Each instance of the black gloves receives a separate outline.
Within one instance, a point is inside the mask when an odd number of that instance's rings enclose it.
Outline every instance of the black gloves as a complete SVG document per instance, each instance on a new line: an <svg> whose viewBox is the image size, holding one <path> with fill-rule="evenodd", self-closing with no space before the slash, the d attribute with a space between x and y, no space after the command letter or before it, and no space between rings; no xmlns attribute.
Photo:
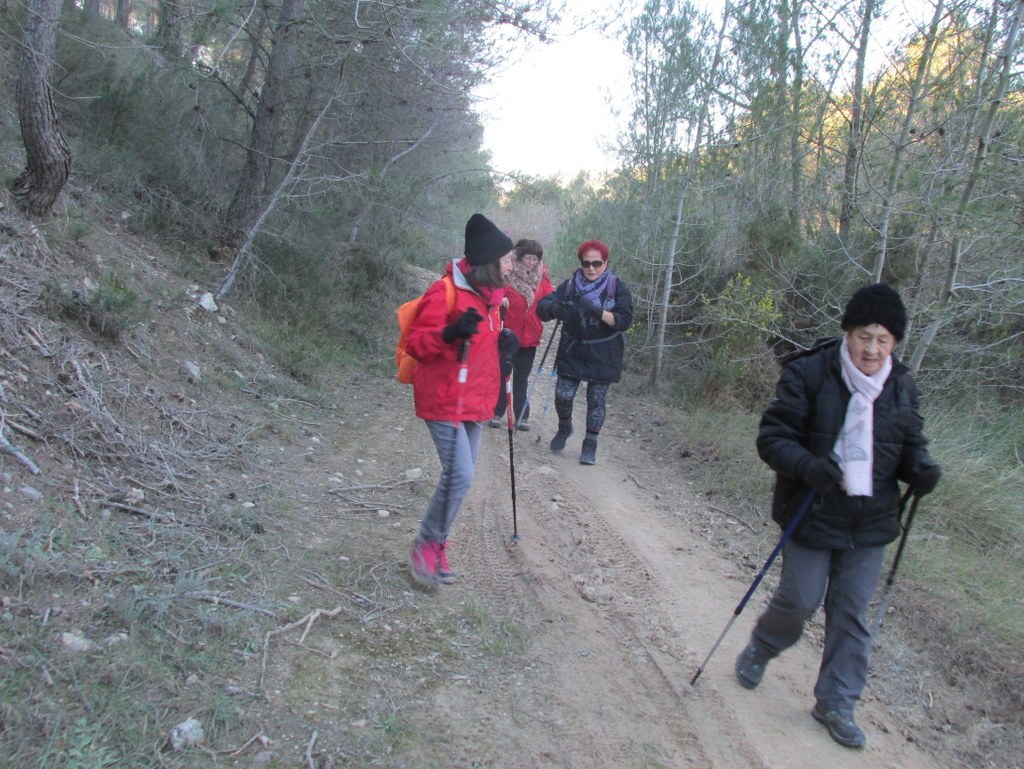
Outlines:
<svg viewBox="0 0 1024 769"><path fill-rule="evenodd" d="M554 319L561 321L567 321L571 316L571 306L566 302L554 299L551 305L551 314Z"/></svg>
<svg viewBox="0 0 1024 769"><path fill-rule="evenodd" d="M914 494L919 497L932 492L937 485L941 477L941 471L938 465L934 464L924 468L911 478L910 485Z"/></svg>
<svg viewBox="0 0 1024 769"><path fill-rule="evenodd" d="M515 333L506 328L499 333L498 340L498 350L501 357L511 357L516 353L519 348L519 340Z"/></svg>
<svg viewBox="0 0 1024 769"><path fill-rule="evenodd" d="M598 319L602 318L604 310L602 301L599 296L593 295L582 296L579 302L580 306L584 311Z"/></svg>
<svg viewBox="0 0 1024 769"><path fill-rule="evenodd" d="M512 357L519 348L519 340L515 333L508 329L504 329L499 333L498 342L498 348L502 378L507 378L513 371Z"/></svg>
<svg viewBox="0 0 1024 769"><path fill-rule="evenodd" d="M839 485L843 478L841 470L830 460L814 456L805 466L803 472L804 481L819 495L823 496Z"/></svg>
<svg viewBox="0 0 1024 769"><path fill-rule="evenodd" d="M469 309L460 314L458 318L443 328L442 333L442 339L449 344L456 340L463 339L467 339L477 333L477 326L484 319L474 307L470 307Z"/></svg>

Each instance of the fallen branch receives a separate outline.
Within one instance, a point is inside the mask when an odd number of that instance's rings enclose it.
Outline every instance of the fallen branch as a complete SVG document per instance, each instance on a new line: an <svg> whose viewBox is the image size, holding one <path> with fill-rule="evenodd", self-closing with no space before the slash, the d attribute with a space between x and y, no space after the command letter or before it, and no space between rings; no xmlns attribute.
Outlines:
<svg viewBox="0 0 1024 769"><path fill-rule="evenodd" d="M649 491L655 492L656 490L649 487L645 486L638 481L634 475L628 475L629 479L633 481L636 486L642 489Z"/></svg>
<svg viewBox="0 0 1024 769"><path fill-rule="evenodd" d="M160 513L151 512L143 509L108 499L103 501L101 505L107 506L163 523L178 523L174 518Z"/></svg>
<svg viewBox="0 0 1024 769"><path fill-rule="evenodd" d="M211 603L215 605L223 605L231 607L264 614L277 620L277 615L271 610L252 604L248 604L214 594L199 592L200 593L186 593L183 597L191 598Z"/></svg>
<svg viewBox="0 0 1024 769"><path fill-rule="evenodd" d="M223 749L216 752L227 755L231 757L237 757L248 747L255 742L259 742L264 749L271 744L271 740L262 733L257 733L239 747L232 749Z"/></svg>
<svg viewBox="0 0 1024 769"><path fill-rule="evenodd" d="M371 490L392 489L402 485L418 483L421 479L401 479L392 482L377 484L368 484L337 488L330 489L329 492L333 494L341 494L345 492L360 490Z"/></svg>
<svg viewBox="0 0 1024 769"><path fill-rule="evenodd" d="M748 528L752 533L756 533L753 527L748 523L742 519L718 507L709 504L708 507L719 514L724 515L734 520Z"/></svg>
<svg viewBox="0 0 1024 769"><path fill-rule="evenodd" d="M13 457L27 468L31 474L36 475L40 473L40 468L27 456L11 444L0 427L0 450ZM0 418L0 426L6 421Z"/></svg>
<svg viewBox="0 0 1024 769"><path fill-rule="evenodd" d="M303 643L314 622L321 616L332 618L336 616L343 610L340 605L331 610L316 609L300 619L276 629L267 632L264 637L259 683L260 689L265 691L264 684L270 641L272 637L289 631L301 625L306 625L298 643Z"/></svg>
<svg viewBox="0 0 1024 769"><path fill-rule="evenodd" d="M6 423L15 431L42 443L44 441L43 437L31 429L17 423L10 419L6 419Z"/></svg>
<svg viewBox="0 0 1024 769"><path fill-rule="evenodd" d="M89 518L88 514L87 514L81 501L79 487L79 482L77 478L75 478L74 483L72 499L78 512L84 519L88 520Z"/></svg>
<svg viewBox="0 0 1024 769"><path fill-rule="evenodd" d="M24 331L24 335L41 356L46 357L52 357L52 354L44 342L40 333L36 330L26 325Z"/></svg>
<svg viewBox="0 0 1024 769"><path fill-rule="evenodd" d="M305 758L307 766L311 769L316 769L312 753L318 738L318 732L314 730L307 744L305 752Z"/></svg>

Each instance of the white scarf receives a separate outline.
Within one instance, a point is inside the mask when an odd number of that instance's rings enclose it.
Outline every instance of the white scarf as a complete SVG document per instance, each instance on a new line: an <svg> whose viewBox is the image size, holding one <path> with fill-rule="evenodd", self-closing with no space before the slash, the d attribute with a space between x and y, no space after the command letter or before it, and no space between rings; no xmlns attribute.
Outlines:
<svg viewBox="0 0 1024 769"><path fill-rule="evenodd" d="M835 452L839 456L846 492L849 496L871 496L873 492L872 474L873 464L873 404L882 391L884 384L892 369L892 358L888 356L882 368L870 377L856 367L851 358L845 336L841 342L840 355L842 378L851 394L843 426L835 446Z"/></svg>

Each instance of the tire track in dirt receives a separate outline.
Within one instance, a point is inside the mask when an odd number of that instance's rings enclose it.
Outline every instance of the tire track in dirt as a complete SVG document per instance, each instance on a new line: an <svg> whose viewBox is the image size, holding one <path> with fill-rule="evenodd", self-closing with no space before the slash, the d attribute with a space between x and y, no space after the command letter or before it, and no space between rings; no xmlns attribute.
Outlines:
<svg viewBox="0 0 1024 769"><path fill-rule="evenodd" d="M544 679L533 683L532 698L557 708L559 756L574 755L577 766L637 765L638 757L668 766L712 766L696 735L681 720L668 715L679 711L681 700L658 658L674 653L666 644L668 635L651 613L650 577L631 547L605 520L599 505L576 483L588 476L573 480L543 464L552 456L518 437L517 497L520 543L510 547L506 541L511 529L511 505L508 482L507 432L500 444L493 433L486 435L476 482L464 509L472 519L473 545L467 552L469 590L490 592L492 601L514 592L522 605L535 607L529 655L548 662ZM753 752L737 749L729 756L733 766L760 766ZM515 565L513 582L505 581L511 570L501 562ZM507 533L497 537L487 531Z"/></svg>
<svg viewBox="0 0 1024 769"><path fill-rule="evenodd" d="M749 558L719 557L697 524L706 519L703 503L687 491L685 472L673 458L647 449L626 416L610 413L594 468L578 465L579 434L572 437L563 457L554 455L546 448L554 429L515 434L518 543L513 546L507 429L485 429L475 481L452 532L452 558L460 582L440 590L436 600L448 607L483 607L494 619L524 628L527 646L489 663L487 669L440 686L432 701L444 734L436 753L439 767L497 766L506 769L621 767L663 767L816 769L826 762L832 769L939 768L944 765L885 729L892 716L869 698L862 708L863 725L869 729L869 748L861 753L836 746L808 714L819 649L806 640L778 660L756 694L736 684L731 666L768 594L767 583L758 592L695 686L689 683L752 578ZM422 427L410 418L404 451L410 464L436 462Z"/></svg>
<svg viewBox="0 0 1024 769"><path fill-rule="evenodd" d="M869 699L861 708L865 726L883 727L870 734L867 751L851 751L836 745L808 714L819 650L805 641L774 663L772 673L756 694L742 689L734 680L731 665L768 593L751 602L695 687L689 681L727 622L751 575L717 556L686 526L685 511L697 509L698 501L680 496L684 516L660 500L675 469L635 448L627 438L603 440L596 468L577 463L578 442L571 440L563 457L547 451L547 437L516 435L517 506L520 543L510 548L505 540L511 532L507 432L485 431L477 479L464 507L461 525L474 531L475 544L468 554L466 590L486 593L491 601L506 601L514 594L532 635L530 652L545 678L531 680L527 701L543 704L549 714L548 747L520 765L633 765L697 766L709 768L776 767L817 769L825 760L836 769L898 766L908 769L942 766L884 728L887 718ZM579 763L551 763L568 751L579 756Z"/></svg>

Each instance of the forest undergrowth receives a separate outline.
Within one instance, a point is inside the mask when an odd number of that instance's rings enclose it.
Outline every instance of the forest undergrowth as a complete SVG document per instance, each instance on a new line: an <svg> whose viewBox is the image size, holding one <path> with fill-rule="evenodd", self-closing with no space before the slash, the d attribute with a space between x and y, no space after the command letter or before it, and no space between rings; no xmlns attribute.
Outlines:
<svg viewBox="0 0 1024 769"><path fill-rule="evenodd" d="M201 300L219 266L110 224L69 233L58 218L36 229L5 208L0 209L0 404L2 499L0 559L0 764L22 767L227 766L274 749L266 735L268 720L295 715L266 713L262 681L280 643L299 641L318 623L335 622L354 647L381 654L383 639L370 633L367 618L394 617L415 626L418 619L400 566L358 528L344 546L320 541L299 549L304 488L295 486L296 469L322 460L326 427L374 430L387 423L388 404L377 371L350 364L343 370L316 369L311 380L301 384L272 363L276 355L229 302L208 310ZM878 658L885 669L927 671L963 693L946 720L964 765L1015 767L1024 753L1024 661L1011 624L994 633L979 603L940 576L957 562L956 543L923 524L892 598L901 609L891 628L917 652L915 660L895 659L883 648ZM725 411L673 409L664 396L655 419L665 452L679 459L706 502L746 521L763 520L768 487L748 444L754 417ZM383 503L360 495L364 485L387 497L392 513L419 504L424 493L402 474L407 468L377 466L356 444L325 481L356 514L377 520ZM466 664L512 655L526 642L503 617L484 607L452 606L442 619L466 645ZM382 730L354 727L352 764L409 743L408 725L393 717ZM174 750L171 730L191 719L203 725L205 738L191 750ZM921 675L885 675L908 703L921 701ZM1019 553L1006 552L993 576L1013 584L1020 571ZM771 526L751 526L742 539L754 554L763 551ZM931 433L941 460L955 432L939 419ZM1019 594L1007 592L1002 609L1016 623L1021 615ZM977 722L973 731L961 729L965 711ZM938 493L926 503L937 511L946 498ZM362 695L379 699L371 680Z"/></svg>

